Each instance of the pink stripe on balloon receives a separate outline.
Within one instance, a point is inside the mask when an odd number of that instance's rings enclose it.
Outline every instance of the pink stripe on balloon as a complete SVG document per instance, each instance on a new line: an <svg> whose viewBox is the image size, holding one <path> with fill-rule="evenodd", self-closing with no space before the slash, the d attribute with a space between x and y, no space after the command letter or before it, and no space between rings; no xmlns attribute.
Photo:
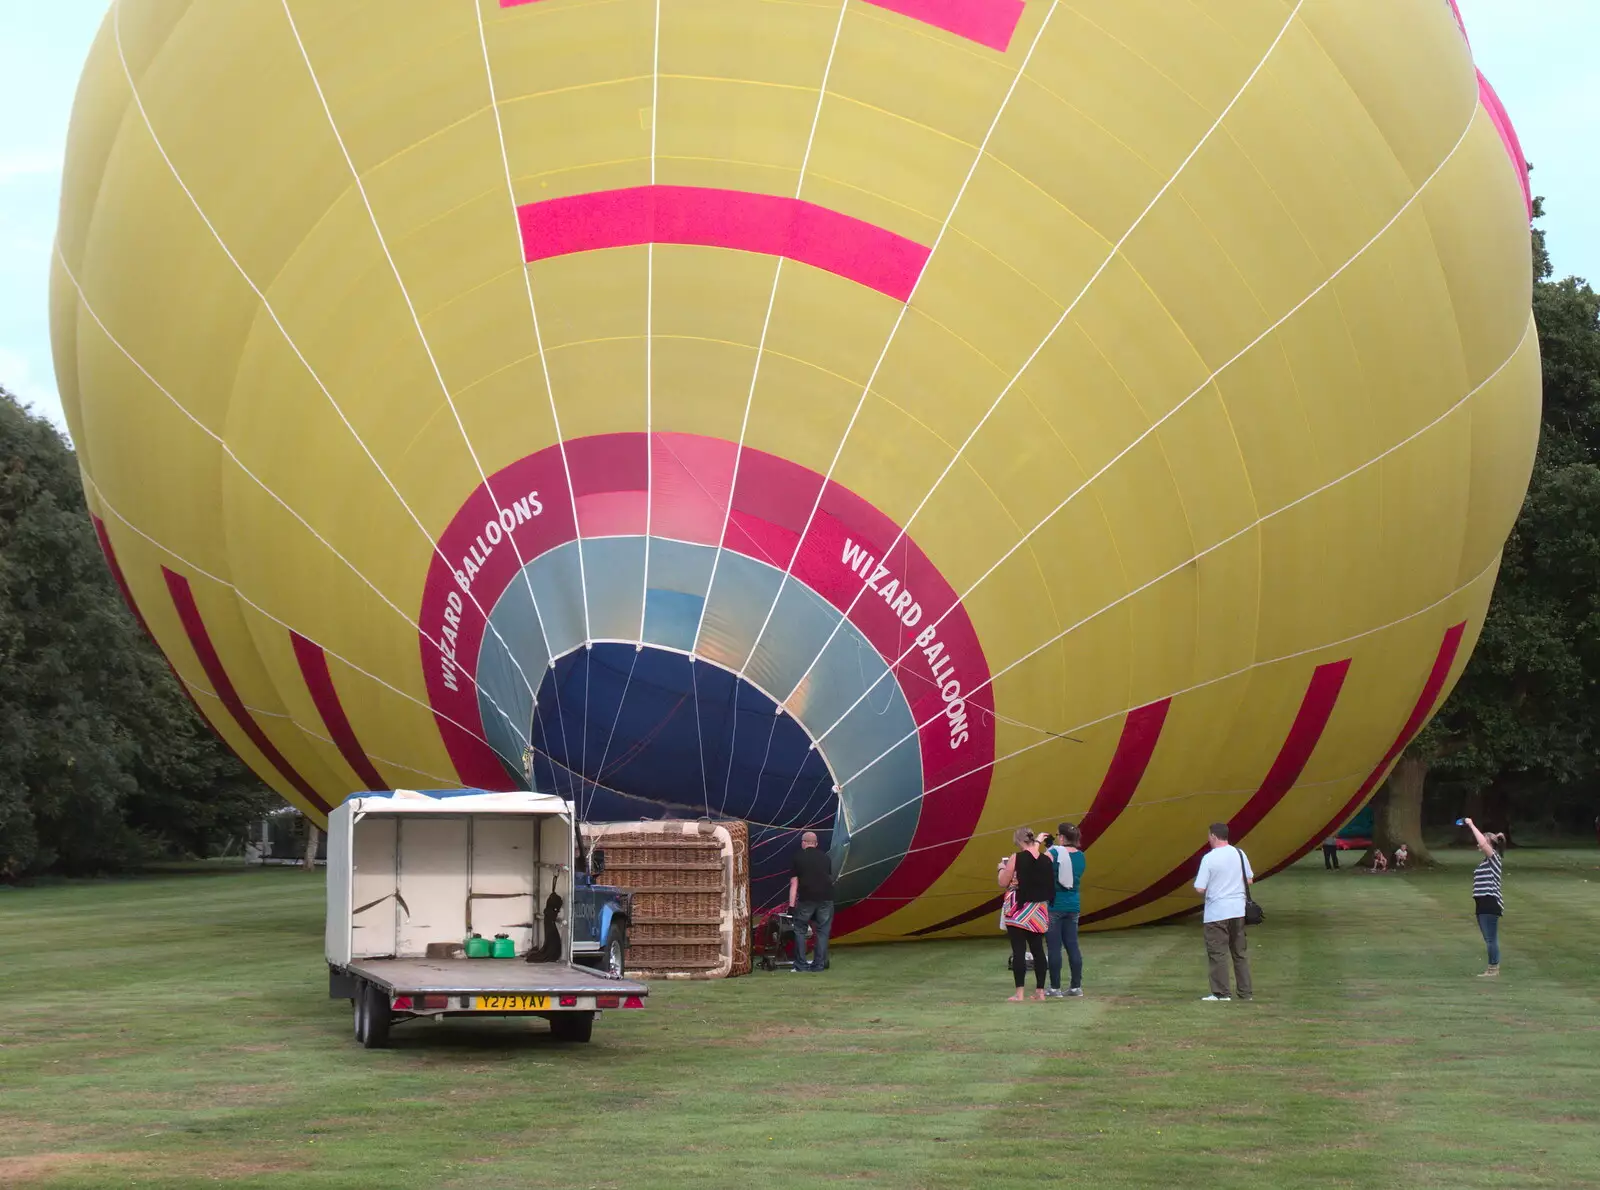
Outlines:
<svg viewBox="0 0 1600 1190"><path fill-rule="evenodd" d="M1024 0L864 0L869 4L900 14L1002 52L1008 49L1025 6Z"/></svg>
<svg viewBox="0 0 1600 1190"><path fill-rule="evenodd" d="M857 282L902 302L909 299L931 250L886 229L812 203L779 196L720 189L664 185L638 187L570 196L528 204L518 208L526 260L530 262L581 252L656 242L717 247L784 257Z"/></svg>
<svg viewBox="0 0 1600 1190"><path fill-rule="evenodd" d="M1238 843L1288 794L1300 777L1326 727L1337 700L1351 662L1347 659L1317 667L1284 744L1258 789L1228 823L1231 841ZM1207 848L1202 847L1155 883L1135 895L1081 918L1084 925L1125 914L1169 895L1191 880Z"/></svg>
<svg viewBox="0 0 1600 1190"><path fill-rule="evenodd" d="M324 651L319 645L298 633L291 631L292 644L300 670L317 709L333 741L352 770L363 783L362 791L380 791L388 789L388 785L362 747L344 710L331 674Z"/></svg>
<svg viewBox="0 0 1600 1190"><path fill-rule="evenodd" d="M1025 0L864 0L869 4L904 15L921 23L936 27L964 38L1003 52L1008 48L1025 6ZM499 0L501 8L511 8L538 2L538 0Z"/></svg>
<svg viewBox="0 0 1600 1190"><path fill-rule="evenodd" d="M1136 709L1127 716L1109 768L1088 811L1080 824L1080 847L1087 848L1095 841L1131 801L1152 757L1172 700L1168 698ZM929 926L912 931L913 936L924 936L955 927L999 911L1003 901L1003 893L972 909Z"/></svg>
<svg viewBox="0 0 1600 1190"><path fill-rule="evenodd" d="M270 740L244 704L223 665L199 610L187 579L163 567L162 572L177 613L199 661L221 703L261 754L310 805L325 814L332 808Z"/></svg>
<svg viewBox="0 0 1600 1190"><path fill-rule="evenodd" d="M1456 22L1461 31L1463 38L1468 40L1470 46L1470 39L1468 36L1464 20L1460 11L1457 0L1446 0L1454 16Z"/></svg>
<svg viewBox="0 0 1600 1190"><path fill-rule="evenodd" d="M1487 111L1516 169L1519 182L1522 189L1529 218L1533 217L1533 199L1526 159L1518 136L1508 113L1488 79L1480 70L1478 76L1480 100Z"/></svg>
<svg viewBox="0 0 1600 1190"><path fill-rule="evenodd" d="M1136 709L1128 714L1113 760L1090 808L1080 825L1081 845L1086 848L1098 839L1128 805L1141 782L1155 749L1172 701L1168 698Z"/></svg>
<svg viewBox="0 0 1600 1190"><path fill-rule="evenodd" d="M1325 838L1342 827L1378 786L1400 755L1422 728L1438 701L1463 639L1466 626L1464 622L1453 626L1446 632L1422 691L1400 732L1383 757L1349 801L1296 852L1263 874L1262 878L1273 875L1305 856Z"/></svg>

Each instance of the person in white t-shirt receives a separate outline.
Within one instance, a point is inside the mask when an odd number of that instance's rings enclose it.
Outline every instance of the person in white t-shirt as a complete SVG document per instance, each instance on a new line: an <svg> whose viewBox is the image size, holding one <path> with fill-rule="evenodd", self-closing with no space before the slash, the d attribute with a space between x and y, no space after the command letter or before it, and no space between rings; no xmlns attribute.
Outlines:
<svg viewBox="0 0 1600 1190"><path fill-rule="evenodd" d="M1208 829L1209 850L1201 860L1194 887L1205 896L1203 930L1208 958L1210 993L1201 998L1206 1001L1226 1001L1231 1000L1228 969L1230 956L1239 1000L1251 1000L1253 996L1244 918L1248 883L1253 883L1253 872L1244 853L1229 844L1229 829L1227 823L1214 823Z"/></svg>

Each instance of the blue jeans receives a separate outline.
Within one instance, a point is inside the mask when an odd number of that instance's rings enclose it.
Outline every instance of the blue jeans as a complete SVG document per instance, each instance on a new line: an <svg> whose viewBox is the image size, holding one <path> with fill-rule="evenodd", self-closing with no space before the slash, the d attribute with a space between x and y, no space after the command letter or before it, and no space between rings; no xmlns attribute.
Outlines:
<svg viewBox="0 0 1600 1190"><path fill-rule="evenodd" d="M794 966L796 970L822 971L826 967L829 936L834 909L833 901L812 902L800 901L792 907L792 919L795 945ZM815 952L809 966L806 961L805 950L808 924L814 922L816 930Z"/></svg>
<svg viewBox="0 0 1600 1190"><path fill-rule="evenodd" d="M1080 988L1082 983L1082 959L1078 936L1079 912L1060 912L1051 910L1047 940L1050 987L1059 991L1061 986L1062 948L1066 948L1070 970L1070 988Z"/></svg>
<svg viewBox="0 0 1600 1190"><path fill-rule="evenodd" d="M1492 966L1498 966L1500 961L1500 950L1498 940L1498 927L1500 919L1499 915L1491 914L1477 914L1477 921L1482 935L1487 946L1488 963Z"/></svg>

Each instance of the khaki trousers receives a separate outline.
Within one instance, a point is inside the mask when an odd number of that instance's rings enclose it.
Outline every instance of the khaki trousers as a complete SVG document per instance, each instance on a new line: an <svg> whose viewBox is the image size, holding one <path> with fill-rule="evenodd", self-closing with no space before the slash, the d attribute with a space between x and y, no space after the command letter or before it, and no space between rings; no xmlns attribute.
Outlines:
<svg viewBox="0 0 1600 1190"><path fill-rule="evenodd" d="M1204 935L1208 959L1210 990L1213 995L1222 996L1229 995L1229 961L1231 957L1235 983L1240 997L1253 995L1244 919L1240 918L1204 923Z"/></svg>

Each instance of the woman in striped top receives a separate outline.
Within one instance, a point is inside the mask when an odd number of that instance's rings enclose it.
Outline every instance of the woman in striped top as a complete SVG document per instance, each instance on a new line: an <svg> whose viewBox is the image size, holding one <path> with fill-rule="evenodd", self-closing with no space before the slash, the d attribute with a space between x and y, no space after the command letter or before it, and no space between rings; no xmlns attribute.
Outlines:
<svg viewBox="0 0 1600 1190"><path fill-rule="evenodd" d="M1499 833L1486 835L1478 829L1471 818L1462 821L1472 832L1479 848L1485 857L1475 869L1473 879L1473 894L1478 924L1487 948L1488 967L1479 977L1495 977L1499 974L1500 955L1498 929L1503 910L1502 890L1504 835Z"/></svg>

